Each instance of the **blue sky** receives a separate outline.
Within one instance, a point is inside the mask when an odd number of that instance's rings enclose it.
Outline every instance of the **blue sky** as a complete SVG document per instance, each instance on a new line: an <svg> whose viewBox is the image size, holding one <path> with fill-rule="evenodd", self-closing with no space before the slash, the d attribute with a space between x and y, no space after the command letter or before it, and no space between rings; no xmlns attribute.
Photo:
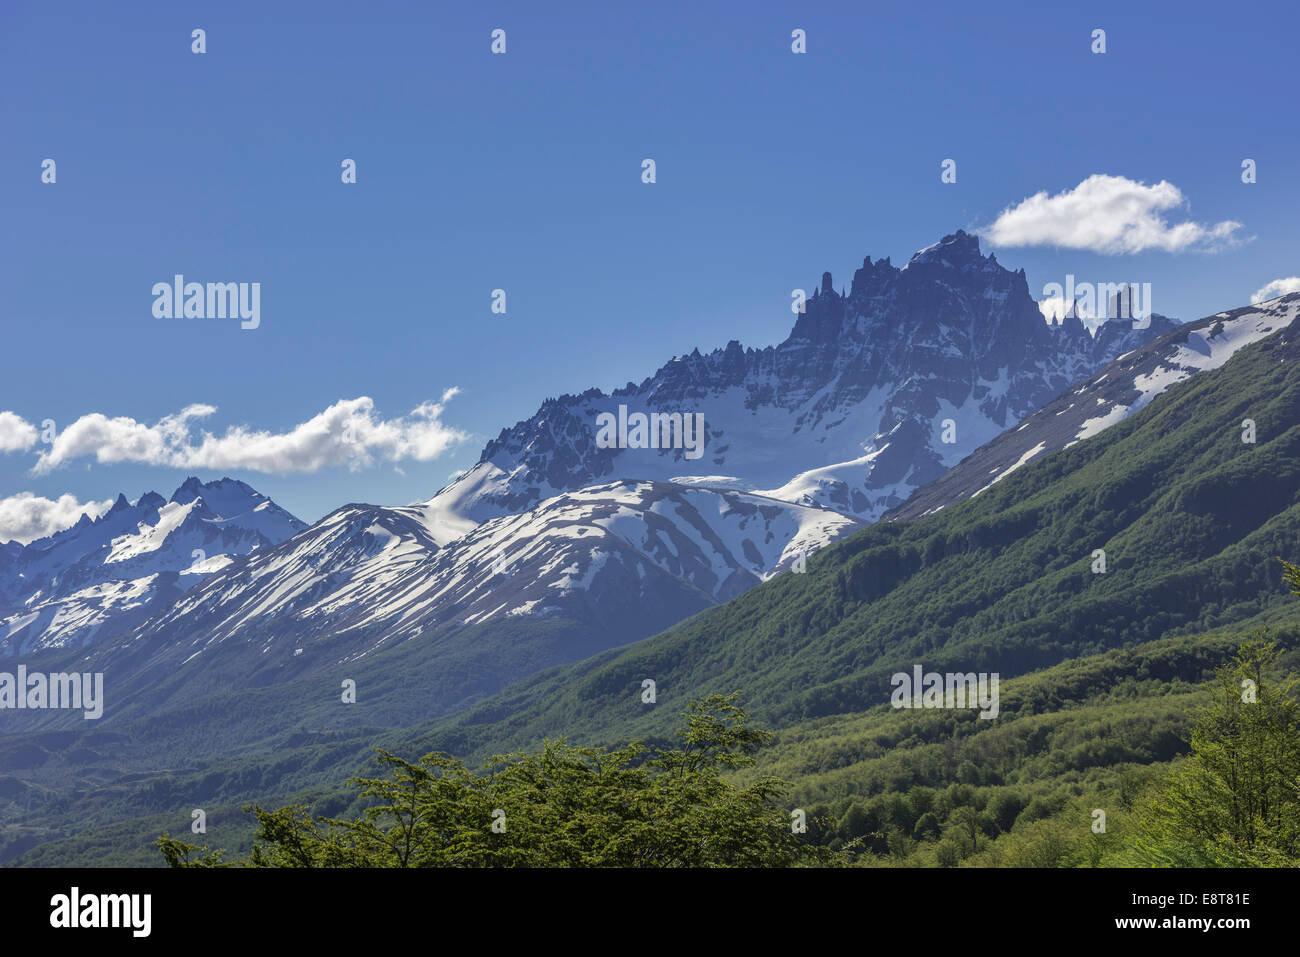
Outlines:
<svg viewBox="0 0 1300 957"><path fill-rule="evenodd" d="M812 288L824 269L845 285L865 254L900 261L957 228L985 228L1032 194L1070 192L1097 174L1140 200L1157 182L1171 183L1182 203L1150 214L1165 225L1238 223L1219 241L1119 252L1036 243L994 248L1005 266L1026 268L1032 292L1071 273L1081 280L1151 282L1155 311L1187 320L1243 304L1269 282L1300 274L1294 36L1299 16L1284 4L899 5L772 3L9 3L0 12L0 169L3 410L24 423L82 427L57 466L39 467L42 441L0 454L0 503L22 496L85 502L173 489L188 475L241 477L309 522L347 501L397 504L430 497L502 428L532 414L544 397L639 381L675 354L740 342L761 348L789 333L791 288ZM155 318L151 287L179 273L194 281L260 282L262 324ZM273 438L361 396L376 437L368 462L352 466ZM213 453L267 466L188 467L123 439L197 403L216 409L190 421L192 442L244 428ZM344 158L357 161L357 184L339 182ZM507 53L490 53L492 29L506 30ZM940 183L940 163L956 159L957 183ZM506 315L490 312L494 288L506 289ZM808 53L791 53L793 29L806 30ZM1258 182L1241 182L1242 159L1256 160ZM191 53L192 29L205 29L207 53ZM641 161L655 159L657 183L641 183ZM57 161L56 183L41 183L43 159ZM1106 30L1106 53L1091 53L1093 29ZM91 428L90 415L138 423Z"/></svg>

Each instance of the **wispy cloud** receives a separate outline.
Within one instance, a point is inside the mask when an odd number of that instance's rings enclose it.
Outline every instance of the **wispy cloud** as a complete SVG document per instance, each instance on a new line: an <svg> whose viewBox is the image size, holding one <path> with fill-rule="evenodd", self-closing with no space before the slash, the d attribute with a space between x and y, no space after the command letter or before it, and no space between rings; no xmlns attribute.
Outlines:
<svg viewBox="0 0 1300 957"><path fill-rule="evenodd" d="M1255 304L1274 298L1296 292L1300 292L1300 277L1293 276L1273 280L1252 294L1250 301Z"/></svg>
<svg viewBox="0 0 1300 957"><path fill-rule="evenodd" d="M460 390L447 389L438 401L426 401L406 415L386 420L375 413L373 400L367 396L339 400L320 413L284 432L257 430L247 426L232 426L220 435L197 429L197 422L216 413L216 406L195 403L150 425L128 417L110 417L101 413L85 414L58 433L49 448L41 453L32 472L41 475L75 460L93 457L98 463L134 463L184 469L245 469L271 474L315 471L332 466L364 467L378 462L429 461L471 436L441 421L445 406Z"/></svg>
<svg viewBox="0 0 1300 957"><path fill-rule="evenodd" d="M56 501L27 492L22 492L0 500L0 542L13 540L25 544L71 526L77 522L83 514L95 519L113 505L113 500L80 502L71 494L63 494Z"/></svg>
<svg viewBox="0 0 1300 957"><path fill-rule="evenodd" d="M1165 219L1165 213L1189 205L1181 190L1165 180L1150 186L1123 177L1095 174L1075 187L1050 196L1045 190L1003 210L993 224L979 231L994 246L1052 246L1111 254L1130 254L1149 250L1180 251L1213 251L1240 241L1236 235L1242 224L1229 220L1211 225L1188 221L1171 224Z"/></svg>

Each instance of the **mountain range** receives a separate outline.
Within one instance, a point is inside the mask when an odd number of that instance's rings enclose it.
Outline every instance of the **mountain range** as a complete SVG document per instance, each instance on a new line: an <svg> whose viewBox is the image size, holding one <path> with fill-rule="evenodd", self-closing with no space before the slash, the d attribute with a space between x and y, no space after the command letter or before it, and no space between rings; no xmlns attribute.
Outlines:
<svg viewBox="0 0 1300 957"><path fill-rule="evenodd" d="M404 756L443 751L474 760L560 735L578 743L667 740L690 699L743 689L748 710L779 733L778 754L801 807L832 799L848 839L875 829L850 808L921 787L942 791L953 780L1001 793L1029 775L1028 797L1046 787L1069 790L1102 774L1118 789L1127 773L1182 754L1191 695L1256 624L1286 625L1292 608L1276 557L1294 555L1300 530L1300 323L1293 321L1240 348L1218 367L1195 371L1101 431L1030 459L982 492L911 520L877 522L812 554L803 573L790 569L644 640L623 647L569 646L567 664L529 644L558 621L500 619L383 643L359 658L346 658L349 641L321 637L249 674L249 660L277 658L258 643L226 671L227 638L185 666L163 634L91 653L113 695L102 723L75 722L0 736L0 859L26 862L156 860L150 841L205 806L219 846L246 845L252 834L237 808L248 801L317 804L318 813L338 813L348 801L321 789L367 769L376 746ZM1003 722L943 711L902 718L890 709L890 675L919 663L934 671L1001 673ZM1291 314L1297 300L1290 298L1255 307L1257 314ZM357 704L339 704L340 680L356 682ZM497 658L516 668L486 681ZM205 671L223 678L203 688L193 677ZM1028 821L1054 812L1054 803L1030 811ZM644 699L645 680L655 681L657 700ZM60 651L37 657L55 667Z"/></svg>
<svg viewBox="0 0 1300 957"><path fill-rule="evenodd" d="M867 258L842 293L826 273L782 344L755 351L732 342L722 349L676 357L638 386L553 399L487 444L477 465L425 502L404 506L345 505L308 528L240 483L186 484L168 503L151 493L130 506L122 496L109 514L0 559L0 609L8 654L90 643L137 668L200 667L220 648L224 673L254 673L269 662L306 655L328 638L330 660L352 660L390 642L496 620L565 622L572 630L537 661L556 664L574 652L635 641L730 599L882 516L1073 384L1178 326L1172 319L1107 320L1093 334L1075 317L1046 322L1024 278L981 253L977 239L960 230L915 254L903 268ZM656 413L703 419L702 455L685 448L601 447L598 420L603 413L624 417Z"/></svg>
<svg viewBox="0 0 1300 957"><path fill-rule="evenodd" d="M817 745L819 768L860 768L881 746L890 674L904 666L1000 672L1009 679L1051 669L1051 682L1007 686L1077 700L1072 661L1094 655L1150 692L1140 658L1106 656L1160 641L1161 680L1198 680L1233 644L1204 631L1278 619L1286 612L1276 556L1292 556L1300 530L1300 293L1179 325L1156 316L1146 329L1111 320L1092 335L1076 318L1045 322L1024 283L960 232L917 254L905 268L867 261L847 293L825 280L781 346L677 357L639 387L556 398L487 445L478 464L427 501L404 506L345 505L308 527L241 482L187 480L168 501L153 492L28 546L0 546L0 648L33 668L104 671L108 696L102 723L51 711L8 712L0 749L0 820L6 820L0 860L54 838L93 843L128 818L151 835L174 809L300 794L363 769L375 744L406 755L437 749L481 757L558 734L589 742L666 735L687 698L740 688L766 723L810 742L834 721L854 743ZM703 414L706 454L693 460L681 449L603 448L596 438L600 413ZM947 726L907 746L888 788L951 778L939 754L956 732ZM1089 707L1128 688L1103 686L1090 670ZM1177 753L1168 727L1147 756ZM356 685L356 705L340 705L340 681ZM662 703L647 706L641 688L655 680ZM1088 757L1051 755L1083 773ZM963 752L1003 745L995 732ZM1018 689L1004 704L1023 715Z"/></svg>
<svg viewBox="0 0 1300 957"><path fill-rule="evenodd" d="M227 567L193 589L138 631L143 642L160 636L192 657L223 643L251 642L280 653L323 636L354 638L346 655L356 657L387 641L414 638L439 624L475 625L494 617L550 617L582 622L617 645L644 636L737 595L787 566L799 553L811 551L864 525L851 517L745 493L627 479L558 495L523 513L492 519L440 545L428 505L393 508L353 505L339 509L294 538Z"/></svg>

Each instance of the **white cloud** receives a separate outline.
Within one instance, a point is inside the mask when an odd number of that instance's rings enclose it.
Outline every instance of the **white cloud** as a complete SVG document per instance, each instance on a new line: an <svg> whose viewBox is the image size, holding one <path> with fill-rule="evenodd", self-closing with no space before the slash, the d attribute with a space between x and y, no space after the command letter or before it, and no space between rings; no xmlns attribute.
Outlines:
<svg viewBox="0 0 1300 957"><path fill-rule="evenodd" d="M1259 289L1252 295L1250 300L1253 305L1277 297L1300 291L1300 277L1293 276L1274 280Z"/></svg>
<svg viewBox="0 0 1300 957"><path fill-rule="evenodd" d="M37 496L30 492L22 492L0 500L0 542L12 540L25 544L74 525L83 514L95 518L107 511L113 504L113 500L80 502L73 495L65 493L55 500Z"/></svg>
<svg viewBox="0 0 1300 957"><path fill-rule="evenodd" d="M1242 224L1230 220L1211 225L1187 221L1170 225L1162 214L1187 205L1187 200L1178 188L1165 180L1150 186L1120 176L1092 175L1075 187L1050 197L1044 190L1002 211L993 224L980 232L994 246L1052 246L1106 253L1136 253L1151 249L1175 252L1190 250L1212 251L1238 241L1234 235Z"/></svg>
<svg viewBox="0 0 1300 957"><path fill-rule="evenodd" d="M11 411L0 411L0 453L19 451L24 451L32 447L36 442L38 433L36 427Z"/></svg>
<svg viewBox="0 0 1300 957"><path fill-rule="evenodd" d="M125 417L110 418L100 413L85 414L58 434L48 451L41 454L32 472L40 475L76 459L93 456L100 463L128 462L196 470L248 469L265 473L313 472L331 466L346 465L353 469L371 465L376 461L433 460L454 444L469 440L469 435L440 421L446 404L460 391L454 388L446 390L438 402L426 401L406 415L386 420L375 415L371 397L339 400L320 413L280 434L237 425L218 435L202 430L195 434L195 422L216 413L216 407L195 403L150 425Z"/></svg>

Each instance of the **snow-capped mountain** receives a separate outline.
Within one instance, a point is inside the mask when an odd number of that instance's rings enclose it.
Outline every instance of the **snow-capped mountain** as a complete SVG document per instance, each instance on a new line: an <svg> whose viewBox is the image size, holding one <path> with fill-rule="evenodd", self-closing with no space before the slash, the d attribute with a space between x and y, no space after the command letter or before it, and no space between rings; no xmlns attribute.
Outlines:
<svg viewBox="0 0 1300 957"><path fill-rule="evenodd" d="M888 520L914 519L978 494L1029 461L1084 440L1141 409L1169 387L1201 371L1218 368L1239 351L1288 328L1300 334L1300 293L1294 293L1265 302L1213 315L1182 326L1145 345L1124 354L1097 373L1032 414L1016 428L1003 433L884 517Z"/></svg>
<svg viewBox="0 0 1300 957"><path fill-rule="evenodd" d="M620 481L557 496L524 513L488 520L455 540L439 541L443 516L429 504L391 508L357 505L343 507L284 544L257 552L210 577L139 631L142 642L160 637L191 659L215 645L244 643L281 651L319 637L351 636L344 657L359 655L388 640L412 637L436 625L481 623L495 617L530 616L581 621L605 634L609 646L646 636L706 607L732 598L819 547L862 526L857 519L746 493L646 481Z"/></svg>
<svg viewBox="0 0 1300 957"><path fill-rule="evenodd" d="M152 494L11 556L0 552L0 638L7 653L116 637L110 645L191 659L216 646L258 649L258 655L331 637L331 655L346 657L441 626L538 617L580 622L609 646L642 637L746 590L803 554L854 531L1097 368L1177 325L1159 316L1136 330L1130 321L1104 323L1094 336L1075 317L1045 322L1024 278L980 253L977 239L960 231L915 254L904 268L866 259L847 292L836 292L827 273L784 342L758 351L739 346L677 357L640 385L555 399L487 444L477 465L428 501L404 507L344 506L308 529L239 483L186 484L168 504ZM663 416L648 432L676 441L651 442L639 416Z"/></svg>
<svg viewBox="0 0 1300 957"><path fill-rule="evenodd" d="M785 342L759 351L732 344L708 355L678 356L639 386L555 399L487 445L477 465L428 501L398 508L347 505L289 541L222 568L129 636L196 655L219 643L287 644L343 635L346 656L444 624L478 624L493 619L535 617L583 621L613 645L652 633L714 603L726 601L791 563L791 558L852 532L1101 365L1177 324L1157 316L1142 330L1129 321L1105 323L1094 337L1077 318L1046 323L1024 279L980 253L977 239L960 231L919 252L902 269L867 258L847 293L837 293L827 273ZM662 413L677 447L645 448L646 433L634 442L637 415Z"/></svg>
<svg viewBox="0 0 1300 957"><path fill-rule="evenodd" d="M343 635L330 653L343 658L444 625L471 625L505 619L548 618L582 622L610 646L648 635L710 605L731 599L806 553L855 530L1100 366L1177 324L1157 316L1141 330L1128 321L1104 323L1095 337L1073 316L1052 325L1044 320L1021 272L1010 272L979 251L978 240L960 231L915 254L904 268L866 259L847 293L837 293L827 273L784 343L758 351L732 343L717 352L677 357L639 386L548 400L534 417L500 433L473 469L425 502L403 507L344 506L296 537L218 571L135 631L141 646L178 648L188 659L216 647L255 646L260 654ZM634 418L662 413L677 447L636 448Z"/></svg>
<svg viewBox="0 0 1300 957"><path fill-rule="evenodd" d="M121 494L108 512L94 520L84 515L74 526L24 546L8 543L0 548L0 655L17 655L44 648L80 645L126 630L173 600L198 581L240 556L280 543L307 526L247 484L227 478L205 484L191 476L168 500L154 492L145 493L133 505Z"/></svg>
<svg viewBox="0 0 1300 957"><path fill-rule="evenodd" d="M552 496L616 479L632 478L735 487L797 504L826 507L870 522L1065 389L1112 360L1177 326L1175 321L1154 315L1144 329L1129 321L1105 321L1094 337L1075 316L1049 325L1030 294L1023 270L1011 272L979 252L978 240L960 230L914 255L904 268L866 258L846 294L836 292L828 272L783 343L757 351L734 342L713 353L678 356L645 381L607 394L595 389L546 401L533 417L501 432L484 450L478 464L427 503L446 524L445 538L486 519L522 512ZM645 448L630 430L622 442L621 422L649 413L702 417L702 449L690 448L688 432L674 448ZM602 413L620 422L619 443L599 442Z"/></svg>

